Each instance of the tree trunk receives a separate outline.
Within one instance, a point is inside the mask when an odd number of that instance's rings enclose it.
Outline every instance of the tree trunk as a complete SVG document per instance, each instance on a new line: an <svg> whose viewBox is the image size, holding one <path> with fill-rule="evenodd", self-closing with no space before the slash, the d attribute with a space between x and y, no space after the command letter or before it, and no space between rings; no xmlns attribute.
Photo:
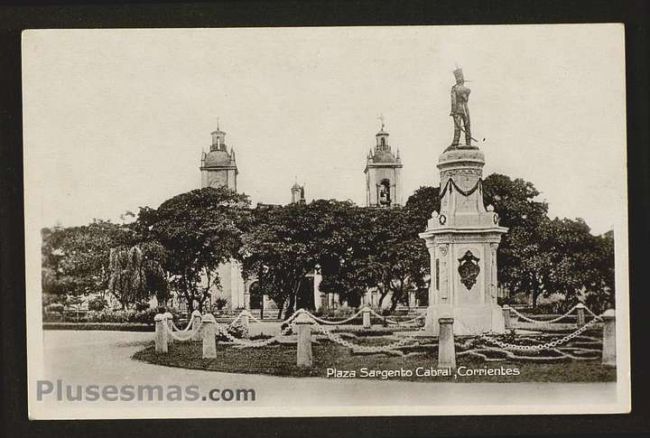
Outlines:
<svg viewBox="0 0 650 438"><path fill-rule="evenodd" d="M396 308L399 301L399 295L395 294L395 292L393 292L393 295L391 299L391 304L390 311L393 312L394 312Z"/></svg>
<svg viewBox="0 0 650 438"><path fill-rule="evenodd" d="M378 306L380 310L382 309L382 305L384 300L387 295L387 291L385 291L381 289L379 289L380 291L380 295L378 303Z"/></svg>
<svg viewBox="0 0 650 438"><path fill-rule="evenodd" d="M186 301L189 314L191 314L194 310L194 301L193 299L187 291L183 291L183 295Z"/></svg>
<svg viewBox="0 0 650 438"><path fill-rule="evenodd" d="M282 318L284 307L285 301L286 303L286 298L285 298L279 303L278 304L278 312L277 319L281 320Z"/></svg>
<svg viewBox="0 0 650 438"><path fill-rule="evenodd" d="M296 295L295 290L289 297L289 302L287 308L287 310L284 315L285 319L289 318L294 312L294 308L296 299Z"/></svg>
<svg viewBox="0 0 650 438"><path fill-rule="evenodd" d="M399 302L402 298L404 294L404 280L400 280L400 285L399 289L393 289L392 291L393 293L391 299L391 307L389 311L394 312Z"/></svg>

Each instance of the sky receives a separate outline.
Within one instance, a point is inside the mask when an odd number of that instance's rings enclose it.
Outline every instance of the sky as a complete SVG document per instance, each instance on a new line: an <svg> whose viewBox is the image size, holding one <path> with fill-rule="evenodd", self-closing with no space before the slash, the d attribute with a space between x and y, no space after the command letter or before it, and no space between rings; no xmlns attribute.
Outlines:
<svg viewBox="0 0 650 438"><path fill-rule="evenodd" d="M23 32L23 83L25 190L26 204L44 225L82 225L96 218L119 222L121 213L143 206L157 207L165 199L199 187L201 150L209 150L210 135L219 121L228 145L235 148L239 170L238 189L256 202L286 204L290 199L290 187L296 180L305 186L307 199L332 198L364 204L365 194L364 165L383 114L392 147L400 149L404 200L421 185L439 185L438 156L451 142L453 123L449 115L449 94L455 66L461 66L472 90L469 102L473 132L486 156L485 176L495 172L531 181L549 204L551 217L584 218L596 234L608 231L620 218L626 197L624 36L623 25L602 25L343 27L317 28L40 30Z"/></svg>

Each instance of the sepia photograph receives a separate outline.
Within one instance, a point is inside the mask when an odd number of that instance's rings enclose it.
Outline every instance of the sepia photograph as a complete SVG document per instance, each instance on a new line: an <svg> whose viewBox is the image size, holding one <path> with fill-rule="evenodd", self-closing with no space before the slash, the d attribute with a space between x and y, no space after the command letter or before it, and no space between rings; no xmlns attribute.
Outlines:
<svg viewBox="0 0 650 438"><path fill-rule="evenodd" d="M611 414L631 411L629 313L625 29L622 24L592 24L248 28L36 29L22 32L22 80L28 394L30 419L198 418L556 414Z"/></svg>

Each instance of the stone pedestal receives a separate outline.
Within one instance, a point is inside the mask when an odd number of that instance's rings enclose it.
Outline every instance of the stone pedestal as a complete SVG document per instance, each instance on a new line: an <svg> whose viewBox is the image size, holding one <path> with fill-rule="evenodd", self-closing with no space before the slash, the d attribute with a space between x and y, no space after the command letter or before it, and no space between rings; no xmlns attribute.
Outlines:
<svg viewBox="0 0 650 438"><path fill-rule="evenodd" d="M167 322L163 314L158 314L154 316L155 326L155 353L168 353L168 341L167 330L166 326Z"/></svg>
<svg viewBox="0 0 650 438"><path fill-rule="evenodd" d="M453 330L454 318L441 318L438 320L439 324L439 334L438 357L438 361L437 368L442 369L450 369L454 370L456 367L455 344Z"/></svg>
<svg viewBox="0 0 650 438"><path fill-rule="evenodd" d="M362 320L363 328L366 329L370 329L371 327L371 312L370 308L367 306L362 309Z"/></svg>
<svg viewBox="0 0 650 438"><path fill-rule="evenodd" d="M603 340L602 363L604 365L616 367L616 328L615 309L609 309L600 316L603 320Z"/></svg>
<svg viewBox="0 0 650 438"><path fill-rule="evenodd" d="M201 329L203 341L202 356L204 359L209 358L216 358L216 320L212 314L207 314L202 317L202 327Z"/></svg>
<svg viewBox="0 0 650 438"><path fill-rule="evenodd" d="M312 341L311 336L311 328L313 321L304 313L302 313L296 318L295 323L297 327L297 367L311 367L313 363Z"/></svg>
<svg viewBox="0 0 650 438"><path fill-rule="evenodd" d="M437 336L439 331L438 318L454 318L453 331L454 335L476 335L486 332L505 333L502 308L497 304L497 250L502 234L507 233L507 228L499 226L499 218L490 205L487 209L483 204L482 169L485 163L483 152L474 146L448 149L440 155L438 167L440 171L441 203L440 212L434 211L428 223L427 230L419 235L426 241L431 261L431 278L426 325L428 333Z"/></svg>
<svg viewBox="0 0 650 438"><path fill-rule="evenodd" d="M584 304L580 303L579 302L576 306L577 322L577 327L581 327L585 325L585 308Z"/></svg>
<svg viewBox="0 0 650 438"><path fill-rule="evenodd" d="M200 311L194 310L191 315L191 321L192 327L191 329L193 333L192 340L194 341L198 341L202 339L200 330L202 322L202 315Z"/></svg>

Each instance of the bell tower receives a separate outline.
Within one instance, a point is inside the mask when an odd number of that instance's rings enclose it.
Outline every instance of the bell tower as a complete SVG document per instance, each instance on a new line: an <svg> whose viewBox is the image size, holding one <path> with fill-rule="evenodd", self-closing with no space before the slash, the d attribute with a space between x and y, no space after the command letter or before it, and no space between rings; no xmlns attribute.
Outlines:
<svg viewBox="0 0 650 438"><path fill-rule="evenodd" d="M291 188L291 204L299 203L300 204L305 204L305 186L303 185L298 185L297 180Z"/></svg>
<svg viewBox="0 0 650 438"><path fill-rule="evenodd" d="M228 150L225 141L225 137L226 133L219 128L219 124L217 122L217 129L211 133L212 139L209 153L203 152L201 158L200 171L201 169L201 188L210 187L226 187L236 191L238 170L235 158L235 153L232 147Z"/></svg>
<svg viewBox="0 0 650 438"><path fill-rule="evenodd" d="M385 129L384 118L380 115L381 125L380 131L376 135L376 144L368 153L366 166L364 172L366 179L366 206L388 208L402 205L401 182L401 168L403 167L398 150L394 154L389 143L389 134Z"/></svg>

